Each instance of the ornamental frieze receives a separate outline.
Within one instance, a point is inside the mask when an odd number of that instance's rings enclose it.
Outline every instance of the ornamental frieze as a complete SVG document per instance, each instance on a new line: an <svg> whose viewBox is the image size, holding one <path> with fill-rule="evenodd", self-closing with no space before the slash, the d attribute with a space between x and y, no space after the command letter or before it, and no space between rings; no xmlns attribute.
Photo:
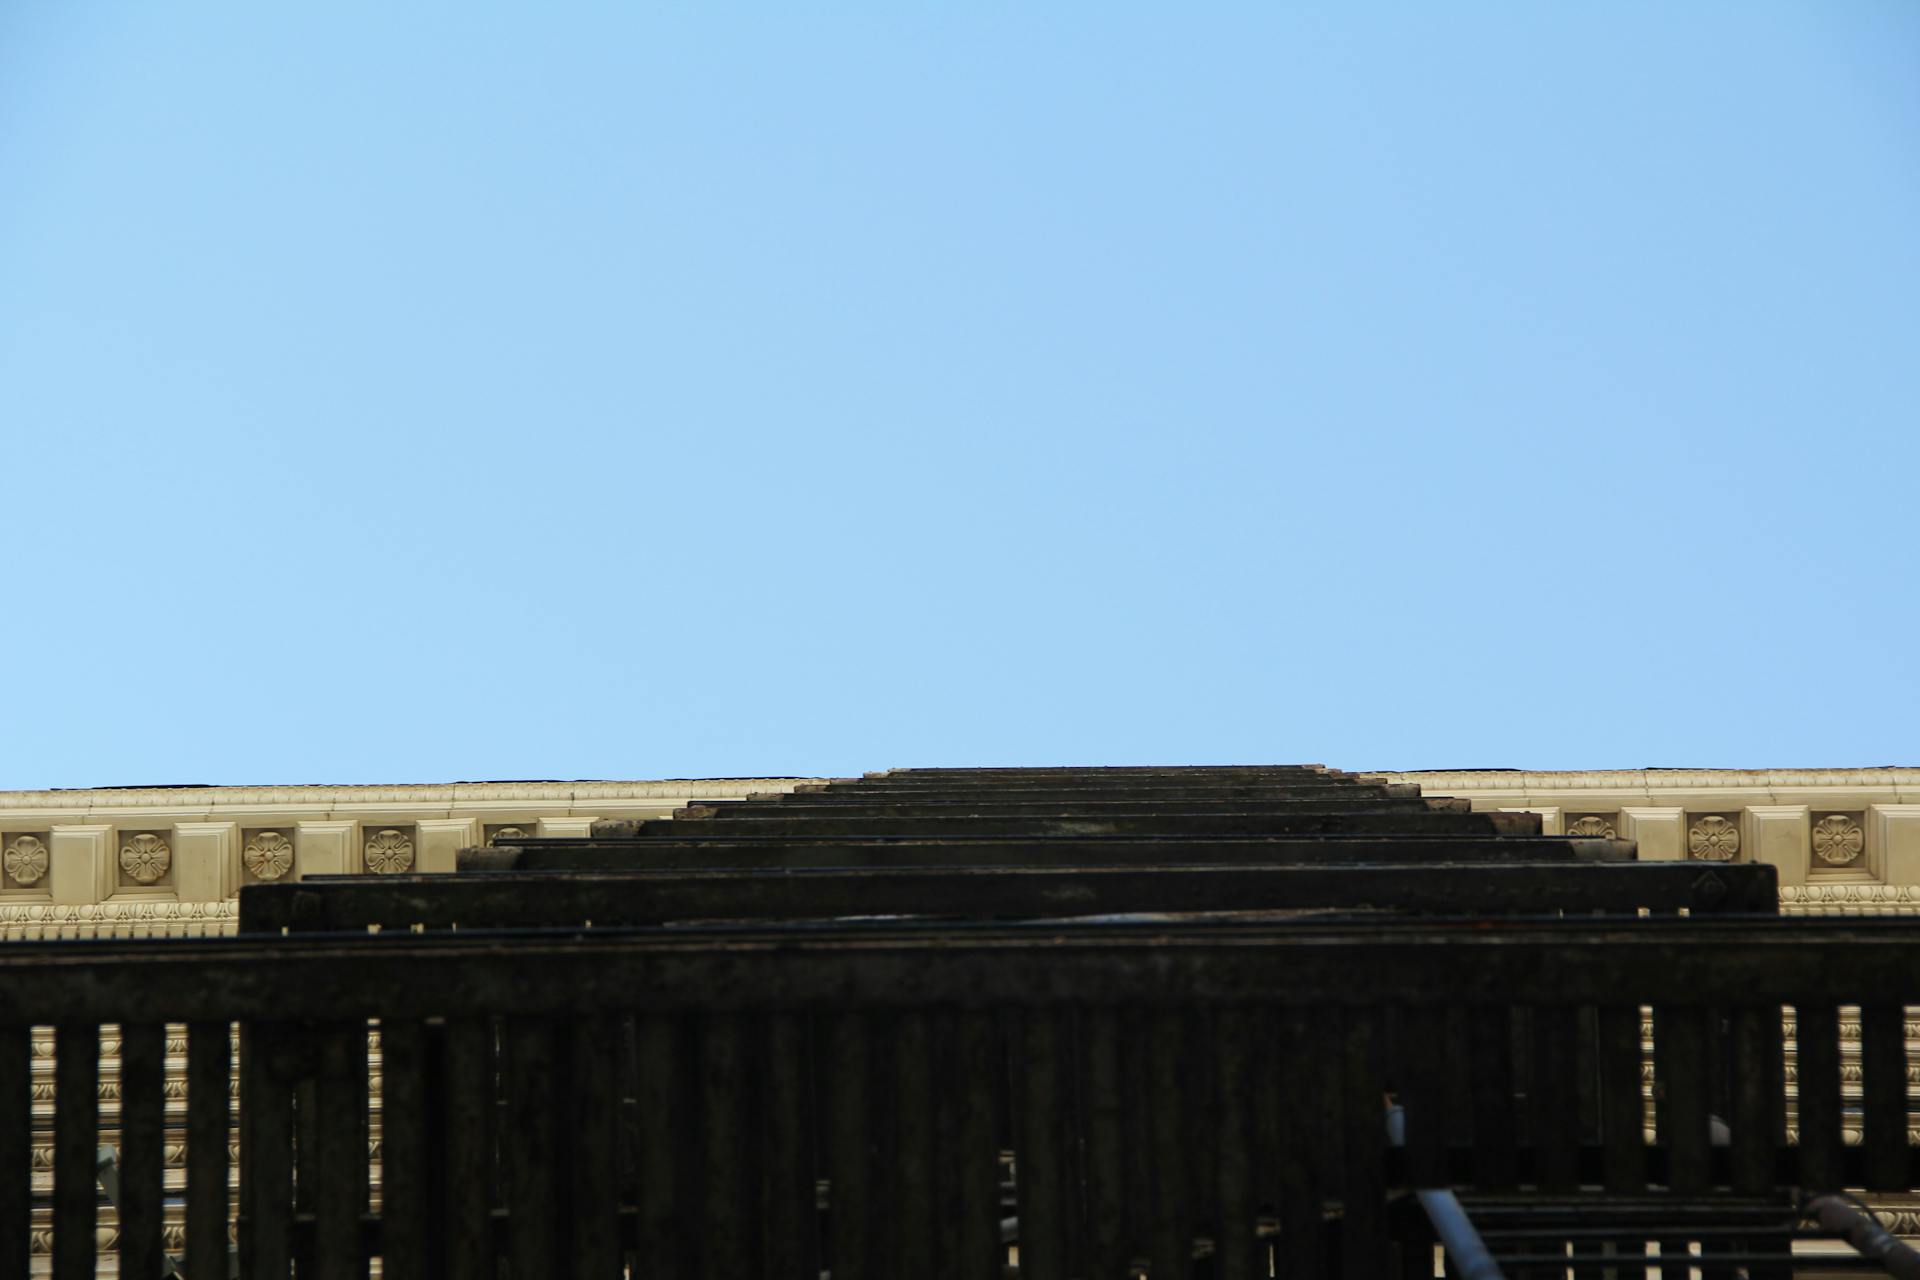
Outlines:
<svg viewBox="0 0 1920 1280"><path fill-rule="evenodd" d="M1856 864L1865 848L1866 837L1858 815L1846 813L1831 813L1818 817L1812 824L1811 837L1813 854L1820 862L1829 866L1842 867Z"/></svg>
<svg viewBox="0 0 1920 1280"><path fill-rule="evenodd" d="M50 862L48 848L39 837L29 834L22 834L5 843L4 866L6 875L16 886L29 887L37 885L46 876Z"/></svg>
<svg viewBox="0 0 1920 1280"><path fill-rule="evenodd" d="M410 869L414 862L414 844L405 832L392 828L385 828L368 838L364 846L364 857L367 870L376 874L400 874Z"/></svg>
<svg viewBox="0 0 1920 1280"><path fill-rule="evenodd" d="M284 834L275 830L261 830L250 833L242 851L242 862L250 874L258 880L273 881L282 878L293 866L293 846Z"/></svg>
<svg viewBox="0 0 1920 1280"><path fill-rule="evenodd" d="M1698 817L1692 821L1688 831L1688 845L1690 856L1696 859L1712 861L1730 861L1737 857L1740 847L1740 834L1737 820L1727 815L1711 814Z"/></svg>
<svg viewBox="0 0 1920 1280"><path fill-rule="evenodd" d="M159 833L142 832L132 834L122 843L119 855L119 865L128 878L141 886L150 886L163 879L171 868L172 854L167 841Z"/></svg>

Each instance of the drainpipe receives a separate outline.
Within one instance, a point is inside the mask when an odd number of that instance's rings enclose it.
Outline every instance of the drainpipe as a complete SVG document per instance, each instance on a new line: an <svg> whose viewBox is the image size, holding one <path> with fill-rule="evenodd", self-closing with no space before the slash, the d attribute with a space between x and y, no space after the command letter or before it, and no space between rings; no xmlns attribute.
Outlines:
<svg viewBox="0 0 1920 1280"><path fill-rule="evenodd" d="M1416 1189L1415 1195L1461 1280L1505 1280L1504 1274L1454 1194L1447 1189ZM1389 1106L1386 1117L1388 1139L1394 1147L1404 1146L1404 1109L1398 1106ZM1915 1273L1915 1280L1920 1280L1920 1273Z"/></svg>

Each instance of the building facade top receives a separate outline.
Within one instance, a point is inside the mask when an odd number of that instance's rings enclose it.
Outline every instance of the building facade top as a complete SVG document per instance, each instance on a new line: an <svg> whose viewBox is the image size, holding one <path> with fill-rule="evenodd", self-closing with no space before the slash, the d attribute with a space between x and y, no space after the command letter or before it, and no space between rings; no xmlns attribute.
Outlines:
<svg viewBox="0 0 1920 1280"><path fill-rule="evenodd" d="M85 815L133 810L205 811L233 809L253 810L287 808L324 811L341 806L364 807L370 805L437 809L447 815L465 806L525 802L541 806L637 801L656 807L659 802L736 797L754 791L785 791L814 778L726 778L704 779L456 782L440 784L197 786L24 790L0 790L0 820L17 813Z"/></svg>
<svg viewBox="0 0 1920 1280"><path fill-rule="evenodd" d="M1920 767L1875 767L1839 769L1758 769L1752 770L1670 769L1543 771L1512 770L1384 771L1375 776L1419 784L1428 793L1438 795L1540 794L1558 796L1582 792L1640 795L1650 800L1682 792L1733 791L1797 802L1808 791L1872 791L1902 802L1920 802Z"/></svg>
<svg viewBox="0 0 1920 1280"><path fill-rule="evenodd" d="M809 778L731 778L612 781L528 781L366 786L152 787L0 792L0 938L190 936L233 931L235 897L246 884L300 879L312 875L452 872L461 848L535 836L585 836L597 818L660 818L689 803L788 791Z"/></svg>

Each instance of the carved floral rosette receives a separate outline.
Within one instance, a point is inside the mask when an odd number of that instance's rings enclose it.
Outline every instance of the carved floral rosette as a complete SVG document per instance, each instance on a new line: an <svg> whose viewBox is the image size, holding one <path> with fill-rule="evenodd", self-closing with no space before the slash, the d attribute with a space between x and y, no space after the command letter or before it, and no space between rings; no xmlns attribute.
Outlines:
<svg viewBox="0 0 1920 1280"><path fill-rule="evenodd" d="M1694 822L1689 831L1689 848L1693 858L1712 861L1729 861L1737 855L1740 845L1738 825L1721 816L1706 816Z"/></svg>
<svg viewBox="0 0 1920 1280"><path fill-rule="evenodd" d="M389 828L380 830L368 839L364 846L365 865L368 871L378 874L400 874L410 869L414 861L414 847L412 841L401 831Z"/></svg>
<svg viewBox="0 0 1920 1280"><path fill-rule="evenodd" d="M1820 819L1812 828L1812 846L1815 856L1829 865L1846 865L1857 859L1865 847L1865 835L1858 823L1846 814L1830 814Z"/></svg>
<svg viewBox="0 0 1920 1280"><path fill-rule="evenodd" d="M1566 835L1573 837L1591 837L1616 838L1616 828L1604 818L1596 815L1586 815L1578 818L1569 824L1566 829Z"/></svg>
<svg viewBox="0 0 1920 1280"><path fill-rule="evenodd" d="M507 825L496 829L486 838L489 846L509 844L515 841L528 838L528 834L522 827Z"/></svg>
<svg viewBox="0 0 1920 1280"><path fill-rule="evenodd" d="M35 885L45 876L49 866L49 853L44 843L33 835L22 835L7 844L4 855L5 872L18 886L27 887Z"/></svg>
<svg viewBox="0 0 1920 1280"><path fill-rule="evenodd" d="M152 885L166 875L171 866L171 851L166 841L156 834L140 833L130 837L120 850L119 860L122 870L135 882L142 885Z"/></svg>
<svg viewBox="0 0 1920 1280"><path fill-rule="evenodd" d="M247 840L242 855L243 862L249 872L258 879L265 881L278 880L291 869L293 862L293 848L290 841L280 831L264 830L255 833Z"/></svg>

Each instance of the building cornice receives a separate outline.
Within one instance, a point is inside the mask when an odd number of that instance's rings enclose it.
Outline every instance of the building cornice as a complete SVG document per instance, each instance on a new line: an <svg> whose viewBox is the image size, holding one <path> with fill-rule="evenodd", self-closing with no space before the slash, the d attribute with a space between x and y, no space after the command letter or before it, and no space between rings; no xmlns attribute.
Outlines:
<svg viewBox="0 0 1920 1280"><path fill-rule="evenodd" d="M296 808L323 816L336 810L357 813L371 806L400 806L417 813L437 809L444 813L516 803L570 807L608 802L722 799L760 791L783 792L815 778L726 778L611 781L544 781L431 784L170 787L0 791L0 812L48 811L81 817L135 810L145 812L176 810L194 812Z"/></svg>
<svg viewBox="0 0 1920 1280"><path fill-rule="evenodd" d="M1627 793L1653 797L1664 793L1718 791L1746 792L1758 799L1782 793L1799 794L1811 790L1882 791L1920 798L1920 768L1889 767L1845 769L1765 769L1747 770L1669 769L1562 771L1480 770L1444 771L1391 771L1368 775L1418 784L1430 795L1465 793L1523 796L1533 793L1561 795L1571 792Z"/></svg>
<svg viewBox="0 0 1920 1280"><path fill-rule="evenodd" d="M1787 884L1780 887L1780 909L1785 914L1902 915L1920 914L1920 885L1902 884L1832 883L1828 884Z"/></svg>
<svg viewBox="0 0 1920 1280"><path fill-rule="evenodd" d="M237 929L238 901L226 900L181 902L171 900L117 901L83 904L28 903L14 902L0 903L0 939L19 940L169 936L204 936L231 933Z"/></svg>

